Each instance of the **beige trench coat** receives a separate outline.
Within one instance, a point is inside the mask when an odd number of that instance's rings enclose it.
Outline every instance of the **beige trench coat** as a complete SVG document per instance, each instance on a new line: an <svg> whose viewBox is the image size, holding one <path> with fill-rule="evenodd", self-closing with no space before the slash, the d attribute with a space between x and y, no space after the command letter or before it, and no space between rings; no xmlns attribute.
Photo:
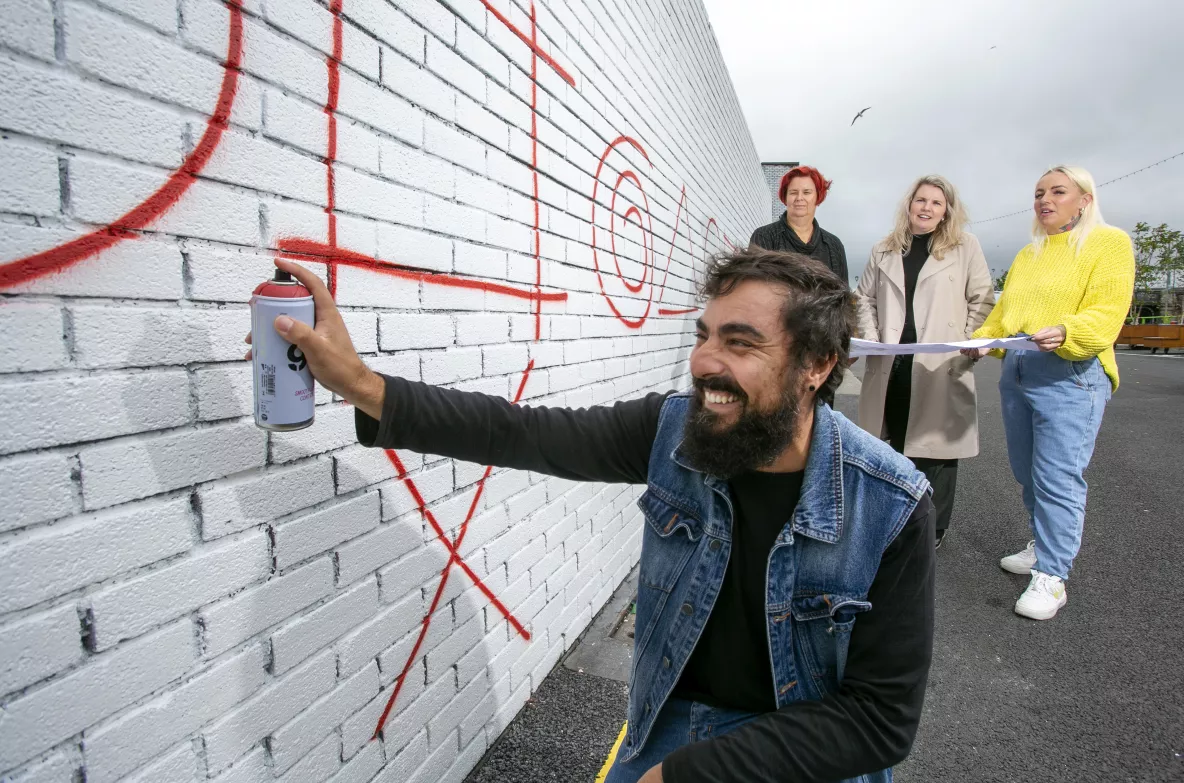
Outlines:
<svg viewBox="0 0 1184 783"><path fill-rule="evenodd" d="M904 451L907 456L938 459L957 459L975 456L979 452L977 404L972 361L959 354L916 354L913 362L911 403ZM964 234L963 242L940 261L931 255L921 269L914 295L914 315L918 342L948 342L969 339L995 305L993 284L979 240L971 234ZM905 285L902 252L889 252L882 241L874 248L857 287L860 337L879 342L898 343L905 321ZM867 357L859 408L859 425L878 437L887 438L884 426L885 398L893 356Z"/></svg>

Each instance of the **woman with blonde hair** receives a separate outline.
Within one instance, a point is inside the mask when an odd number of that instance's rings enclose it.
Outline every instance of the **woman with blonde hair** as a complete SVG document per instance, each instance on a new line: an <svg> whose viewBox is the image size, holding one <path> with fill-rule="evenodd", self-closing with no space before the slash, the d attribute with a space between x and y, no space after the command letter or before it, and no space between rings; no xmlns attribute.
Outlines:
<svg viewBox="0 0 1184 783"><path fill-rule="evenodd" d="M1064 584L1081 544L1087 485L1082 475L1091 458L1106 403L1120 382L1113 347L1133 297L1134 259L1132 243L1127 233L1104 222L1097 200L1095 183L1089 172L1080 167L1056 166L1043 173L1035 188L1032 242L1020 251L1009 270L999 304L974 336L995 338L1028 334L1040 351L1011 351L1004 353L1000 392L1010 466L1021 487L1033 539L1025 549L1000 561L1003 570L1032 577L1015 606L1016 613L1037 620L1051 619L1068 600ZM977 361L985 351L963 351Z"/></svg>
<svg viewBox="0 0 1184 783"><path fill-rule="evenodd" d="M994 303L993 285L979 241L964 229L969 221L954 186L942 176L928 175L915 181L901 203L893 231L874 247L856 290L860 313L860 332L862 338L886 343L951 342L967 339L985 321ZM959 460L978 454L977 404L972 361L955 353L868 357L860 399L859 422L864 429L889 441L893 448L911 458L932 483L937 514L936 546L940 546L951 521Z"/></svg>

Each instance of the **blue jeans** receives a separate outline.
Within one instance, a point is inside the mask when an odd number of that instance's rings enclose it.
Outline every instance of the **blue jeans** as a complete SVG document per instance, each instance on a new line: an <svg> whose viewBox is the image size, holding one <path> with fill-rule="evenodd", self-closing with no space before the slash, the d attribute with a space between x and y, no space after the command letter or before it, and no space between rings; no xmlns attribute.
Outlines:
<svg viewBox="0 0 1184 783"><path fill-rule="evenodd" d="M1051 353L1032 351L1009 351L1005 356L999 388L1010 464L1014 477L1022 485L1023 499L1035 543L1036 570L1066 579L1081 544L1087 486L1083 474L1090 461L1106 404L1111 397L1111 383L1097 358L1071 362Z"/></svg>
<svg viewBox="0 0 1184 783"><path fill-rule="evenodd" d="M708 739L725 734L758 717L760 713L749 713L710 707L703 704L670 697L656 719L647 741L638 756L627 763L616 759L603 783L636 783L650 768L661 763L664 758L675 750L689 743Z"/></svg>

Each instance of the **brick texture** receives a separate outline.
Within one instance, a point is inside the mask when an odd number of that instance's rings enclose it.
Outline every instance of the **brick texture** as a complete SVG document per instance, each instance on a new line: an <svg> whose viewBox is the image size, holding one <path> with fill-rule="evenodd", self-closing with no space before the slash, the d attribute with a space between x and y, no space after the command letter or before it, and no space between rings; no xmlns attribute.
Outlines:
<svg viewBox="0 0 1184 783"><path fill-rule="evenodd" d="M251 292L285 250L329 283L363 359L379 371L466 391L513 397L533 405L590 406L685 386L697 281L705 258L768 220L770 194L701 0L489 0L455 0L0 0L0 451L0 779L24 782L462 781L638 560L638 487L583 484L497 468L476 492L486 466L400 450L396 457L358 445L353 407L318 386L315 425L299 432L267 432L254 426L252 376L244 357ZM533 635L527 642L451 557L436 528L458 546L471 571ZM380 740L370 741L397 676L406 680ZM538 43L558 69L529 48L533 5ZM438 607L424 619L443 577Z"/></svg>

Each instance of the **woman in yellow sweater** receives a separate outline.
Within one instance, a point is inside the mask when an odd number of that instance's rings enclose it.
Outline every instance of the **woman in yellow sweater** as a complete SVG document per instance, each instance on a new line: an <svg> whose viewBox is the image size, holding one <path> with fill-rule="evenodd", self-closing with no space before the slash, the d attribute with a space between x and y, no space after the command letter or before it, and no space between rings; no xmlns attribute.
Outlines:
<svg viewBox="0 0 1184 783"><path fill-rule="evenodd" d="M1031 582L1014 607L1017 613L1036 620L1051 619L1067 601L1064 584L1081 543L1087 485L1082 475L1091 458L1105 405L1120 382L1113 348L1133 296L1134 258L1130 238L1121 230L1103 223L1091 174L1080 167L1058 166L1047 171L1036 184L1032 243L1020 251L1009 270L1002 296L975 337L1030 336L1040 351L1007 351L999 387L1010 465L1022 491L1034 540L1022 551L1001 559L1001 568L1013 573L1031 575ZM985 353L971 349L963 352L978 360Z"/></svg>

